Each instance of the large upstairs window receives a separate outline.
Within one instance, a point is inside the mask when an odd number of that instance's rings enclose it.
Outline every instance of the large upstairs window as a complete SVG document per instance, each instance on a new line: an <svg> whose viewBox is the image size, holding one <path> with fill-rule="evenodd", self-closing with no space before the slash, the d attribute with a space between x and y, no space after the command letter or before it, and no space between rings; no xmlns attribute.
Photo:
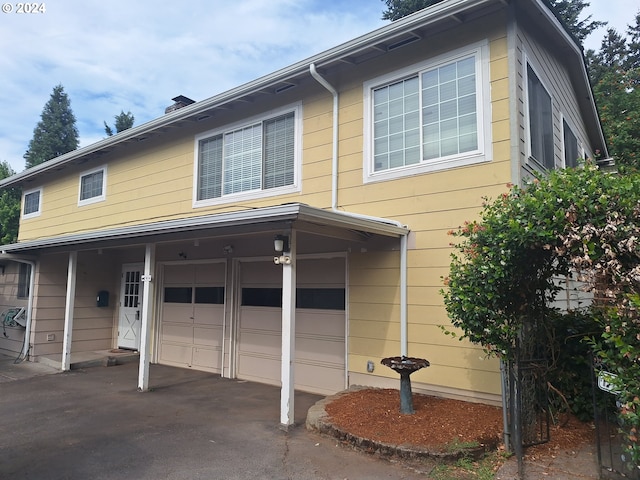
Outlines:
<svg viewBox="0 0 640 480"><path fill-rule="evenodd" d="M84 172L80 175L79 184L79 196L78 205L80 206L105 200L106 196L106 166L104 166L93 170Z"/></svg>
<svg viewBox="0 0 640 480"><path fill-rule="evenodd" d="M196 138L197 146L195 200L195 206L215 203L228 197L241 196L260 196L284 193L295 190L297 186L299 131L297 124L299 115L298 108L291 108L286 111L279 112L219 131L209 132Z"/></svg>
<svg viewBox="0 0 640 480"><path fill-rule="evenodd" d="M488 100L487 47L485 42L402 70L365 83L365 181L390 178L488 160L484 153L490 149L486 125L485 112L490 110L484 104Z"/></svg>
<svg viewBox="0 0 640 480"><path fill-rule="evenodd" d="M536 160L539 164L548 169L555 169L553 134L552 100L550 95L529 63L527 63L527 88L529 137L530 157Z"/></svg>
<svg viewBox="0 0 640 480"><path fill-rule="evenodd" d="M33 217L39 216L41 212L42 194L42 189L38 188L33 190L25 191L23 197L22 218L27 219Z"/></svg>

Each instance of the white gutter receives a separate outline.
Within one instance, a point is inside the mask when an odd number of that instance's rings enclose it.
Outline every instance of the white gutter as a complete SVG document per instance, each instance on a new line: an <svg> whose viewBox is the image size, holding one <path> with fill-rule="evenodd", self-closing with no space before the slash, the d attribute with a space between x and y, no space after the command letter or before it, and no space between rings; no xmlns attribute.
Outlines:
<svg viewBox="0 0 640 480"><path fill-rule="evenodd" d="M354 218L365 220L372 220L394 224L399 227L404 228L407 226L397 221L384 218L338 210L338 168L339 102L339 95L336 89L325 79L318 73L314 63L309 64L310 73L313 78L332 94L333 98L333 122L332 145L332 200L331 207L333 212ZM408 347L407 328L408 323L407 308L407 269L408 231L401 234L400 241L400 324L401 328L400 337L400 352L402 356L407 356Z"/></svg>
<svg viewBox="0 0 640 480"><path fill-rule="evenodd" d="M31 332L33 303L35 280L35 269L36 265L35 261L29 260L22 257L16 257L5 254L1 257L19 263L30 265L29 293L26 314L25 336L22 349L19 355L16 359L16 364L18 360L23 361L27 358L29 347ZM23 360L20 360L21 356Z"/></svg>

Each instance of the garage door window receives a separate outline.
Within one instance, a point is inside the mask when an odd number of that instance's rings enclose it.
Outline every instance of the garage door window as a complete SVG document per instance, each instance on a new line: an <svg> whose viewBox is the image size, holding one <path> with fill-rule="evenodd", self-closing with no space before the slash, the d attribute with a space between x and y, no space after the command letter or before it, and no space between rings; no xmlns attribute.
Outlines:
<svg viewBox="0 0 640 480"><path fill-rule="evenodd" d="M224 304L224 294L225 290L224 287L195 287L195 304Z"/></svg>
<svg viewBox="0 0 640 480"><path fill-rule="evenodd" d="M296 307L303 309L345 310L345 288L298 288L296 294ZM282 308L282 288L242 288L242 305L247 306L270 307Z"/></svg>
<svg viewBox="0 0 640 480"><path fill-rule="evenodd" d="M188 304L192 303L201 304L224 304L224 287L195 287L195 298L193 298L194 289L190 287L166 287L164 290L164 303L184 303Z"/></svg>

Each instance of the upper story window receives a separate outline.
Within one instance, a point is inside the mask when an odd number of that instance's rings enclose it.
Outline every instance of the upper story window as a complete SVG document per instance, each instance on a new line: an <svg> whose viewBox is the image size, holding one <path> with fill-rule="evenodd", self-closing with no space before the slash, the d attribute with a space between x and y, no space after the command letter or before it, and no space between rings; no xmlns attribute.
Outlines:
<svg viewBox="0 0 640 480"><path fill-rule="evenodd" d="M286 193L298 190L298 175L300 159L299 150L301 130L298 124L300 116L298 105L218 131L208 132L196 137L196 164L194 192L194 206L208 205L225 201L227 197L258 197Z"/></svg>
<svg viewBox="0 0 640 480"><path fill-rule="evenodd" d="M563 134L564 156L565 167L575 167L577 166L580 155L577 138L568 123L563 118Z"/></svg>
<svg viewBox="0 0 640 480"><path fill-rule="evenodd" d="M489 101L488 86L488 44L483 43L406 68L401 71L365 83L365 182L391 178L489 160L485 154L490 148L490 135L485 115L489 110L484 103Z"/></svg>
<svg viewBox="0 0 640 480"><path fill-rule="evenodd" d="M23 203L22 218L24 219L39 216L41 212L42 188L37 189L24 192L23 197Z"/></svg>
<svg viewBox="0 0 640 480"><path fill-rule="evenodd" d="M106 196L106 178L107 170L105 165L103 167L82 173L80 177L79 190L79 199L78 204L80 206L105 200Z"/></svg>
<svg viewBox="0 0 640 480"><path fill-rule="evenodd" d="M530 149L529 153L530 157L534 158L538 163L548 169L555 169L553 134L552 100L550 95L529 63L527 63L527 89Z"/></svg>

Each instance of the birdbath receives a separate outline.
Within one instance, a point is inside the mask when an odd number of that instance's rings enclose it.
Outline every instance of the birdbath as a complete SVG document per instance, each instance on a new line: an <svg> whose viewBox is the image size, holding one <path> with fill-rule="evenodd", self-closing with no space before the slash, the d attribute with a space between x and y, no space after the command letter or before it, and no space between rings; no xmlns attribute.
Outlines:
<svg viewBox="0 0 640 480"><path fill-rule="evenodd" d="M392 369L400 374L400 412L403 414L414 414L411 386L410 375L416 371L431 366L428 360L420 358L401 356L395 357L388 357L381 360L382 364Z"/></svg>

